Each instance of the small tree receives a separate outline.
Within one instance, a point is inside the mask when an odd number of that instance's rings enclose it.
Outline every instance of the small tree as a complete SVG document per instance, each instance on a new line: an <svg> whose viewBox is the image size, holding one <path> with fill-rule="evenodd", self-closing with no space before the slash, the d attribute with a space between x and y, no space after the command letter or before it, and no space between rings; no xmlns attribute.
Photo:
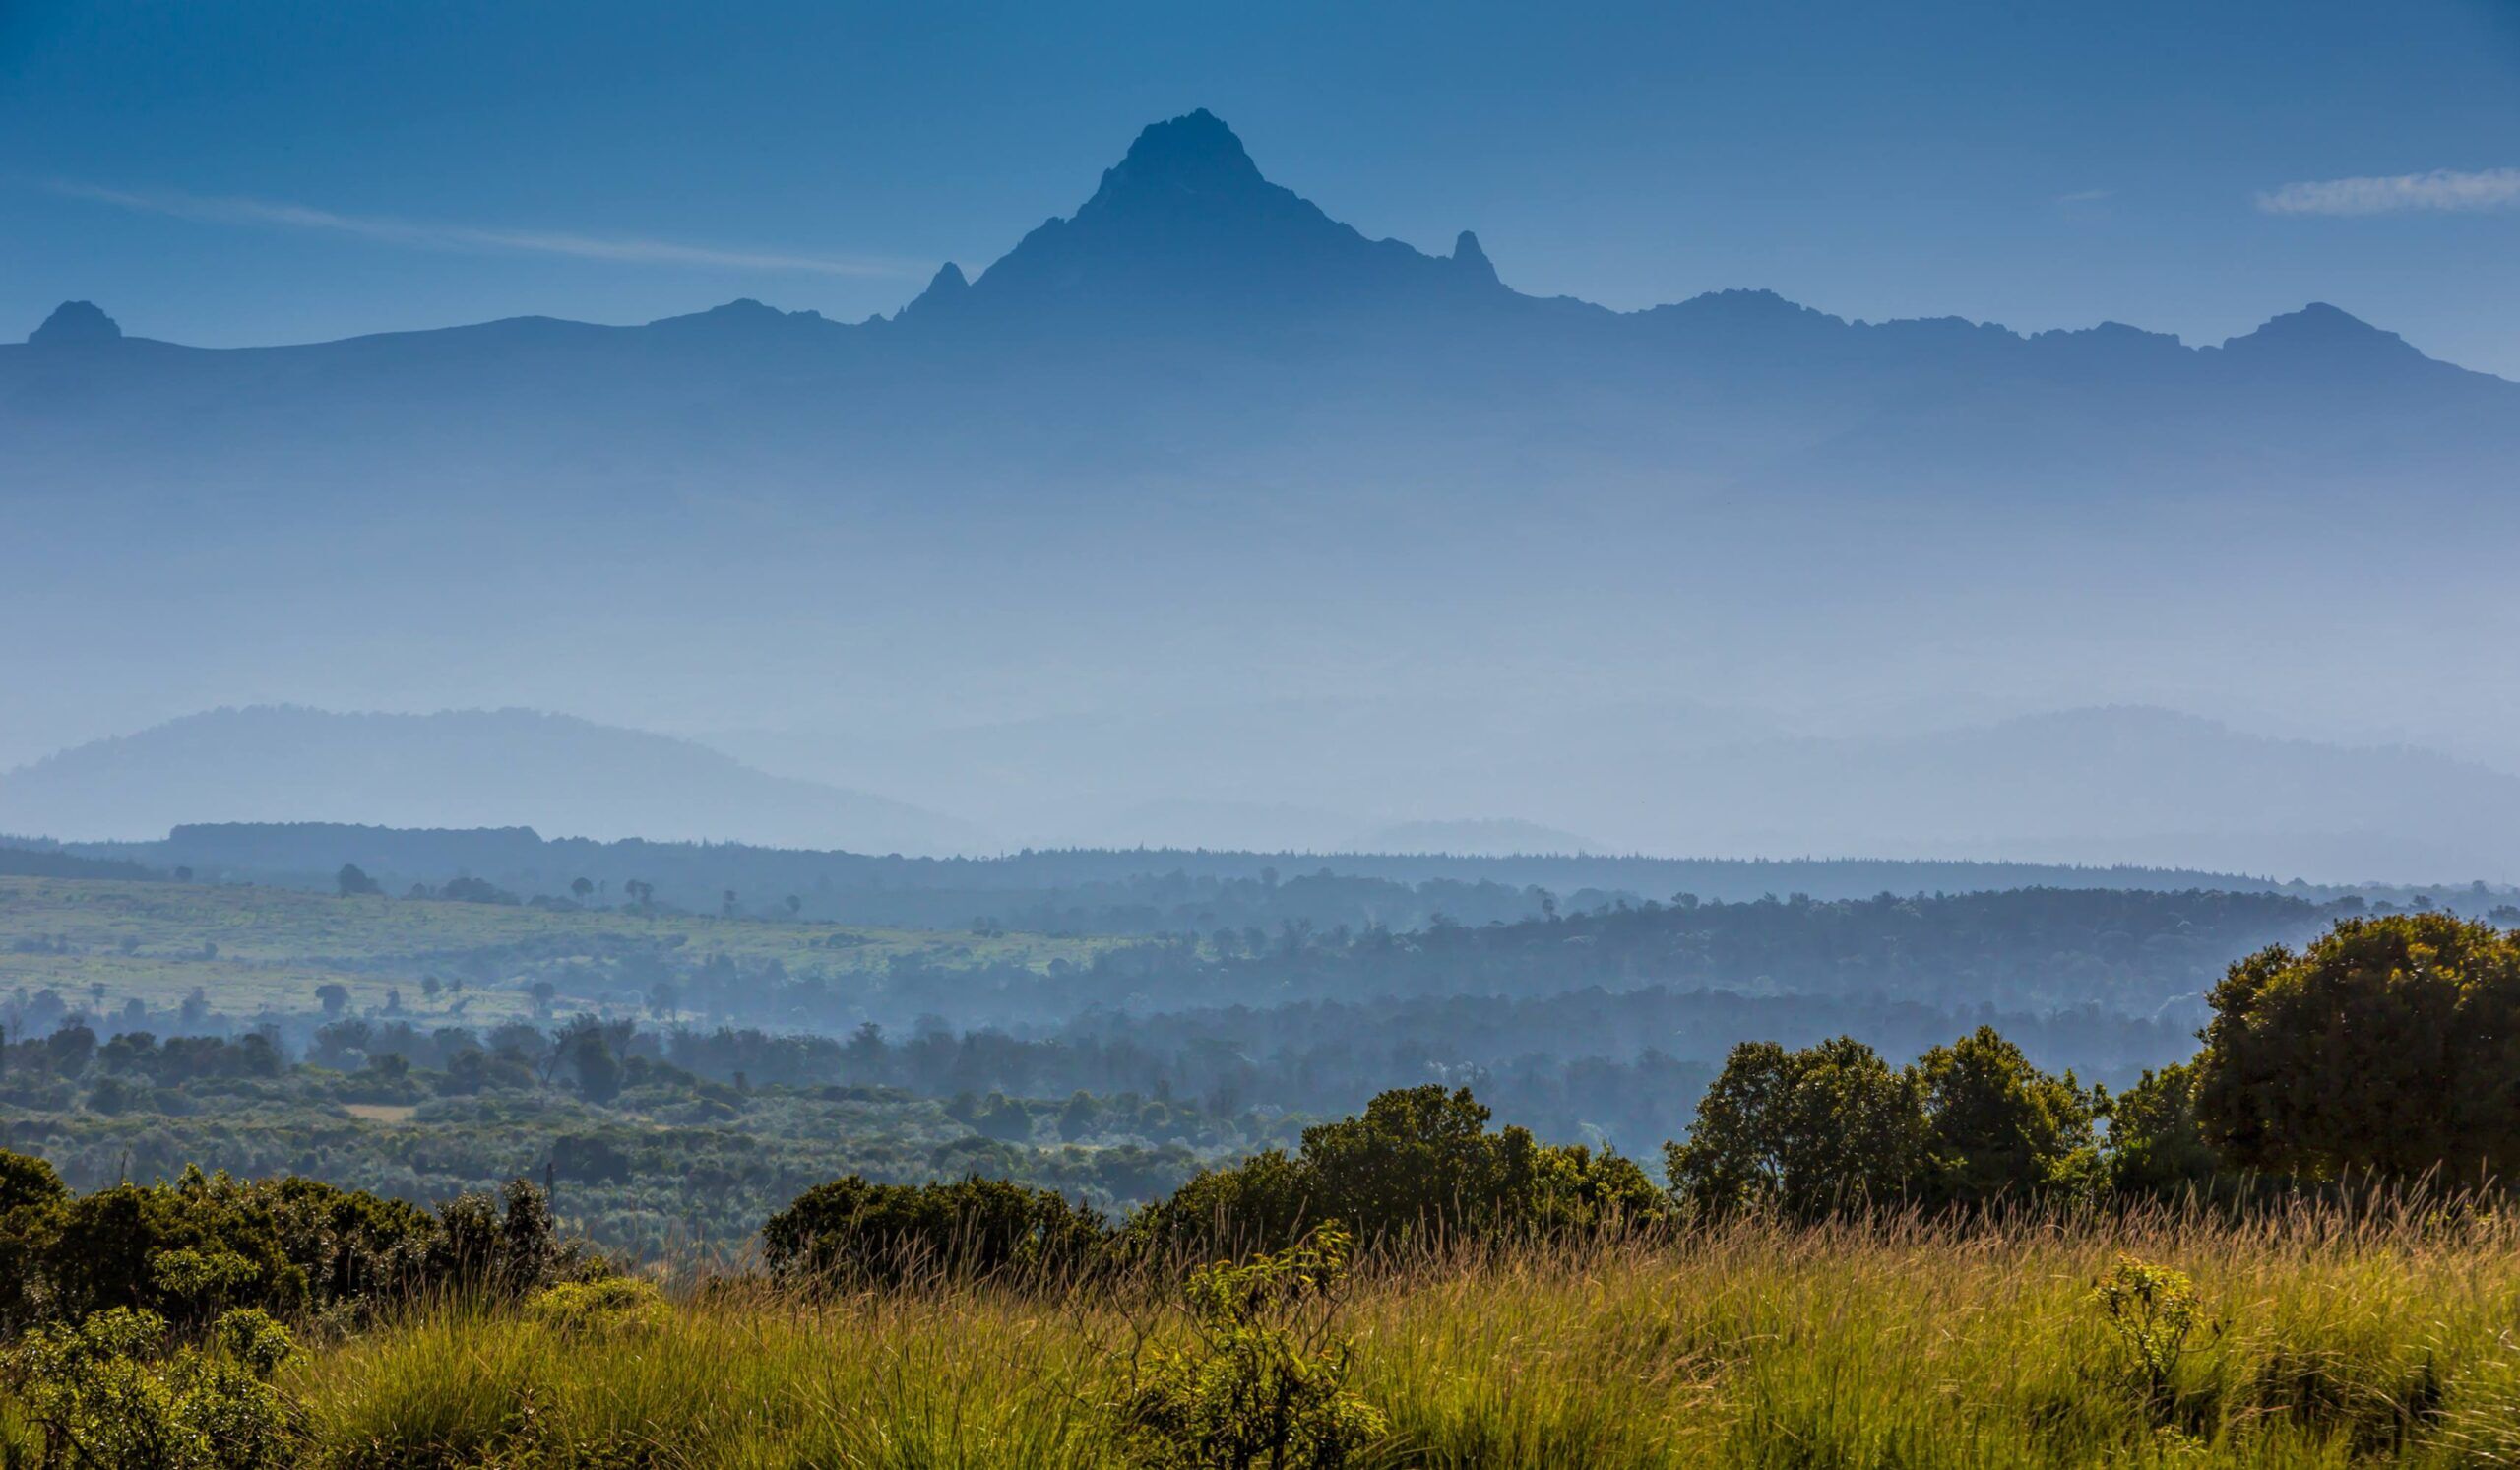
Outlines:
<svg viewBox="0 0 2520 1470"><path fill-rule="evenodd" d="M2111 1186L2123 1191L2165 1193L2206 1181L2214 1172L2215 1160L2198 1124L2195 1104L2195 1072L2192 1064L2182 1063L2144 1073L2136 1085L2115 1096L2110 1103L2106 1158Z"/></svg>
<svg viewBox="0 0 2520 1470"><path fill-rule="evenodd" d="M2059 1078L2033 1067L2018 1047L1987 1026L1952 1044L1926 1052L1916 1067L1924 1089L1936 1184L1944 1198L1967 1203L2037 1191L2057 1181L2071 1158L2093 1147L2100 1095L2080 1088L2070 1072Z"/></svg>
<svg viewBox="0 0 2520 1470"><path fill-rule="evenodd" d="M327 983L317 988L315 995L325 1015L329 1017L339 1017L346 1009L349 999L349 992L346 987L338 983Z"/></svg>
<svg viewBox="0 0 2520 1470"><path fill-rule="evenodd" d="M377 895L382 893L381 885L355 864L346 863L337 872L337 888L339 895L346 898L349 897Z"/></svg>
<svg viewBox="0 0 2520 1470"><path fill-rule="evenodd" d="M1870 1048L1846 1036L1792 1053L1775 1043L1744 1043L1733 1047L1723 1072L1702 1101L1686 1143L1666 1144L1666 1165L1675 1194L1705 1210L1773 1205L1804 1217L1870 1201L1888 1203L1907 1195L1927 1171L1929 1128L1922 1084L1913 1071L1893 1071Z"/></svg>

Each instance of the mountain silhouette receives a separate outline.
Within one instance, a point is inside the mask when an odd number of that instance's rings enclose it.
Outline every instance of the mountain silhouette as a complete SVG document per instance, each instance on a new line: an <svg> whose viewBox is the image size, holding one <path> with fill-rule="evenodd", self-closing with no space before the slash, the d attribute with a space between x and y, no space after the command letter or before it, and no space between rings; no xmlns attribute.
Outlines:
<svg viewBox="0 0 2520 1470"><path fill-rule="evenodd" d="M1517 289L1516 262L1463 227L1444 254L1363 234L1274 180L1226 122L1201 110L1146 127L1068 214L1019 233L993 263L943 264L901 311L854 323L750 298L630 327L527 317L321 343L215 351L166 343L76 303L0 356L0 515L43 534L0 538L0 601L28 628L0 668L30 697L0 711L0 737L21 760L113 717L49 715L163 687L195 707L281 691L329 704L584 701L662 727L890 732L916 747L976 726L1119 711L1147 715L1111 749L987 744L966 769L873 783L1020 836L1056 830L1050 810L1010 823L968 791L1069 793L1078 769L1188 768L1196 777L1078 806L1195 799L1254 812L1355 812L1330 841L1390 818L1507 811L1618 846L1665 847L1614 799L1569 810L1546 799L1561 768L1611 794L1664 783L1652 707L1678 700L1771 708L1956 704L1935 726L2048 707L2133 701L2292 710L2287 729L2392 730L2520 766L2479 664L2509 645L2492 593L2520 509L2520 385L2439 361L2338 305L2312 304L2211 346L2121 323L2028 333L1960 318L1855 321L1744 282L1633 312ZM1290 742L1350 791L1474 766L1493 788L1332 803L1163 735L1167 713L1319 698L1369 709L1351 738ZM1539 701L1565 731L1507 753L1483 733ZM2033 840L1981 802L1934 830ZM1434 727L1387 712L1434 702L1452 714ZM2038 689L2000 708L1980 691Z"/></svg>
<svg viewBox="0 0 2520 1470"><path fill-rule="evenodd" d="M926 854L983 846L974 829L929 811L842 788L765 774L705 746L669 737L523 710L446 712L426 715L350 714L269 706L207 711L126 736L83 744L0 776L0 832L87 840L149 840L178 825L242 821L326 822L393 826L532 827L555 836L748 842L760 845Z"/></svg>
<svg viewBox="0 0 2520 1470"><path fill-rule="evenodd" d="M822 504L877 479L932 508L985 484L1108 482L1115 475L1329 474L1407 462L1473 489L1552 462L1606 483L1680 474L1791 493L1859 476L1886 487L1980 491L1994 479L2129 494L2284 482L2296 494L2399 477L2411 453L2444 492L2491 480L2520 445L2520 386L2440 363L2334 307L2315 304L2214 348L2117 325L2028 335L1954 319L1861 324L1745 289L1629 313L1513 291L1470 230L1443 256L1365 236L1266 176L1228 126L1204 109L1147 127L1073 215L1041 224L976 278L949 262L900 313L851 326L748 300L626 329L531 318L284 348L203 351L125 337L88 302L66 304L25 347L0 347L0 430L42 484L92 498L251 479L262 493L300 504L347 475L369 482L474 486L491 500L582 501L624 461L655 481L689 474Z"/></svg>

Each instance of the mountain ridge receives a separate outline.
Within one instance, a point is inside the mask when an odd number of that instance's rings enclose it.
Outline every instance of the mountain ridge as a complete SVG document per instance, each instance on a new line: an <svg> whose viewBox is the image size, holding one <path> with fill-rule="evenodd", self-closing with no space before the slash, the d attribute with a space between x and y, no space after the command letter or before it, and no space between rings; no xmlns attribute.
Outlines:
<svg viewBox="0 0 2520 1470"><path fill-rule="evenodd" d="M751 842L767 846L822 846L927 853L982 845L975 828L916 806L823 783L770 775L700 743L530 709L452 710L423 715L327 711L289 704L219 708L66 749L0 774L0 829L80 841L151 839L179 826L237 821L346 822L379 826L423 825L532 826L560 836Z"/></svg>

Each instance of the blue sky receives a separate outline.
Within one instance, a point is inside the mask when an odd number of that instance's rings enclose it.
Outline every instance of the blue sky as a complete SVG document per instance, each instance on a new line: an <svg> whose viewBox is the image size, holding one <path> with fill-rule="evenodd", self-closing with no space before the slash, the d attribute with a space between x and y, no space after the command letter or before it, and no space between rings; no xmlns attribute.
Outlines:
<svg viewBox="0 0 2520 1470"><path fill-rule="evenodd" d="M1265 171L1361 228L1439 251L1472 226L1511 285L1633 307L1733 286L1765 287L1850 317L1958 314L2029 330L2116 319L2213 342L2313 298L2333 301L2453 361L2520 375L2520 0L2289 0L2084 5L1792 0L1755 6L1405 4L1072 6L577 3L0 0L0 335L16 336L63 297L93 297L137 333L216 346L305 340L532 313L639 322L743 295L848 318L898 307L944 258L976 270L1043 218L1072 210L1144 122L1207 105L1237 128Z"/></svg>

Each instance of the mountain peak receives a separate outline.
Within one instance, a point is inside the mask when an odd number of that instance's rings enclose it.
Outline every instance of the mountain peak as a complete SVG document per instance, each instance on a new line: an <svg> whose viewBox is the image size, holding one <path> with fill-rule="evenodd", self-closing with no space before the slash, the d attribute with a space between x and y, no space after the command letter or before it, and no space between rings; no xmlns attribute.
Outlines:
<svg viewBox="0 0 2520 1470"><path fill-rule="evenodd" d="M2399 335L2381 330L2326 302L2311 302L2299 310L2272 318L2254 331L2224 343L2224 350L2247 352L2273 349L2294 356L2330 358L2345 354L2378 352L2394 355L2422 355Z"/></svg>
<svg viewBox="0 0 2520 1470"><path fill-rule="evenodd" d="M1456 268L1486 283L1498 283L1495 268L1473 231L1465 229L1458 236L1450 259Z"/></svg>
<svg viewBox="0 0 2520 1470"><path fill-rule="evenodd" d="M1139 195L1232 193L1267 187L1266 182L1238 137L1220 118L1203 108L1144 127L1119 163L1104 173L1095 204Z"/></svg>
<svg viewBox="0 0 2520 1470"><path fill-rule="evenodd" d="M123 335L117 323L94 303L86 300L62 302L29 338L30 345L59 346L119 340Z"/></svg>

